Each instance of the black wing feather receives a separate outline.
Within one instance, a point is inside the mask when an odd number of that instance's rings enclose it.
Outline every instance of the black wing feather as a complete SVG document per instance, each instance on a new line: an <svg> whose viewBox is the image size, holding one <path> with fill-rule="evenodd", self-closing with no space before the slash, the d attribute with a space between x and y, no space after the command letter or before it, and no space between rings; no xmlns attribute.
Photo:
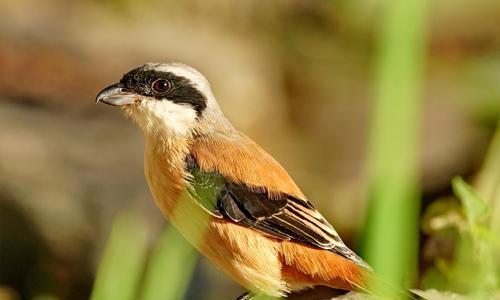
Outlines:
<svg viewBox="0 0 500 300"><path fill-rule="evenodd" d="M192 191L193 195L205 208L210 207L203 203L213 203L211 213L216 216L226 218L234 222L257 230L279 239L296 241L311 246L332 251L341 255L367 268L367 264L345 245L331 225L323 218L310 202L305 199L298 199L288 194L281 194L270 196L267 190L263 187L256 187L232 182L217 172L204 172L200 170L193 158L189 158L187 166L188 170L191 175ZM208 191L207 181L212 190Z"/></svg>

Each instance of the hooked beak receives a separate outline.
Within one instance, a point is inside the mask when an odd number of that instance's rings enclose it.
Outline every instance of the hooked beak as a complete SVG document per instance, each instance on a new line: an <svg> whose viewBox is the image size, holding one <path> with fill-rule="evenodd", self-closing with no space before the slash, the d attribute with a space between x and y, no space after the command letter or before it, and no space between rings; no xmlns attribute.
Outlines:
<svg viewBox="0 0 500 300"><path fill-rule="evenodd" d="M138 96L134 94L129 90L124 87L121 83L118 83L107 87L100 92L99 93L96 98L96 103L102 102L109 105L118 106L128 105L133 104L138 100Z"/></svg>

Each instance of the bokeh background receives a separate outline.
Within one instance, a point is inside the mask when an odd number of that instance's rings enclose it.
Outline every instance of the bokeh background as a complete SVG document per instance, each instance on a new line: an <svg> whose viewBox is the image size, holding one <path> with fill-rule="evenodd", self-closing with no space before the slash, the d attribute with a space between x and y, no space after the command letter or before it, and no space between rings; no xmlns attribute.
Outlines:
<svg viewBox="0 0 500 300"><path fill-rule="evenodd" d="M154 205L143 177L143 140L141 132L115 108L95 104L95 96L101 88L115 82L129 69L149 61L179 61L192 65L206 75L223 110L236 127L254 139L282 163L310 199L334 226L348 244L357 250L361 244L370 198L370 149L377 95L377 71L383 1L232 0L149 0L145 1L129 0L0 0L0 299L89 299L99 267L123 258L118 284L124 289L131 289L132 299L140 298L140 287L147 279L158 249L182 249L178 254L187 256L166 263L189 262L155 277L156 287L184 277L189 278L185 299L231 299L244 291L203 259L194 260L182 240L169 230L166 222ZM452 196L451 180L456 174L472 181L482 165L496 128L500 109L500 1L437 0L428 2L423 14L422 59L416 61L419 69L416 150L418 198L419 202L417 231L418 264L412 275L411 286L451 288L438 261L453 261L458 232L435 235L430 220L435 215L448 216L437 221L461 224L460 202ZM102 274L100 289L111 286ZM412 26L414 20L405 20L397 26Z"/></svg>

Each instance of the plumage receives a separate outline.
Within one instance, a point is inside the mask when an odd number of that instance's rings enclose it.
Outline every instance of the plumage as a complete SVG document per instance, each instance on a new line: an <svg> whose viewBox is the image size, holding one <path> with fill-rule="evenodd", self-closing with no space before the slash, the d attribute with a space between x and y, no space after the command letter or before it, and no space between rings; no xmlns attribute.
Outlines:
<svg viewBox="0 0 500 300"><path fill-rule="evenodd" d="M235 132L230 135L220 135L195 138L190 151L192 158L188 159L188 171L194 175L192 183L196 184L200 181L205 181L209 175L214 193L211 200L213 206L212 213L219 215L223 215L236 223L248 226L281 239L299 242L315 247L333 251L347 258L364 267L367 265L344 244L333 228L303 195L283 168L259 146L242 134ZM270 188L276 179L272 177L259 182L250 180L261 178L260 174L274 174L279 174L279 185L286 181L288 186L293 187L297 196L293 196L278 187ZM201 154L200 151L217 153L217 157L231 157L231 159L217 159L213 156ZM256 163L250 164L244 163L246 158L252 159ZM260 170L254 166L265 167L267 171ZM239 139L238 143L231 143L231 139ZM240 174L245 174L244 178L236 177Z"/></svg>
<svg viewBox="0 0 500 300"><path fill-rule="evenodd" d="M320 285L349 290L363 286L363 279L369 270L368 265L344 244L334 229L307 199L281 165L251 139L234 129L221 112L206 80L199 72L183 64L146 64L127 73L119 83L106 89L97 99L110 104L119 103L132 118L143 130L146 140L145 161L145 176L156 203L169 220L198 250L239 283L252 290L260 291L272 296L283 296L290 292L311 286ZM160 96L155 90L154 82L160 80L169 80ZM119 99L120 94L127 100ZM184 93L170 91L190 91Z"/></svg>

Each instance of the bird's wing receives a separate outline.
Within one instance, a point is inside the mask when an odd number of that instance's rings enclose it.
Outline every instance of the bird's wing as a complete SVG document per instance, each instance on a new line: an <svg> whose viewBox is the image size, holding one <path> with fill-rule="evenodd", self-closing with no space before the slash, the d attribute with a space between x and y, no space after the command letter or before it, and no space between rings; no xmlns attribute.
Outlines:
<svg viewBox="0 0 500 300"><path fill-rule="evenodd" d="M332 251L341 255L361 265L366 266L364 262L351 250L344 244L335 230L303 195L293 181L279 163L255 143L245 136L239 134L231 137L222 136L206 138L197 138L192 146L190 155L187 160L187 166L191 179L193 196L207 209L215 216L225 218L237 223L257 230L279 239L295 241L311 246Z"/></svg>

